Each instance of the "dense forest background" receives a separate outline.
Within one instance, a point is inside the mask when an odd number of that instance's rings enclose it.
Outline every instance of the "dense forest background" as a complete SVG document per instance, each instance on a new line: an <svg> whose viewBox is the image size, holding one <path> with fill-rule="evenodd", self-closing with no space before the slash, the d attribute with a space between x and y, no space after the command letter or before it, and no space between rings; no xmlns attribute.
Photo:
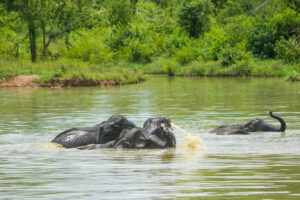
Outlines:
<svg viewBox="0 0 300 200"><path fill-rule="evenodd" d="M267 73L268 69L256 72L250 67L260 62L261 66L264 61L279 60L281 64L276 68L286 64L294 66L292 73L298 73L300 58L300 0L163 0L24 0L0 0L0 55L2 60L29 60L36 62L63 60L76 60L82 62L98 64L115 63L123 63L124 67L131 64L146 65L155 68L159 68L170 74L175 73L178 67L202 65L224 68L235 65L236 75L254 73ZM197 70L198 74L211 72L202 68Z"/></svg>

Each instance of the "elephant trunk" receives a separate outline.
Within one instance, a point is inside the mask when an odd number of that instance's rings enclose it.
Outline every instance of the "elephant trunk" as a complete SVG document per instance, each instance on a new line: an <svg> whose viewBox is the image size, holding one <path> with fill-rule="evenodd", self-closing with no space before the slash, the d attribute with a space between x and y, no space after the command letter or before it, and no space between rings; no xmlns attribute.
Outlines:
<svg viewBox="0 0 300 200"><path fill-rule="evenodd" d="M272 118L276 119L280 122L281 126L278 130L279 131L284 132L286 129L287 128L286 123L282 118L277 115L274 115L272 111L270 111L269 114Z"/></svg>

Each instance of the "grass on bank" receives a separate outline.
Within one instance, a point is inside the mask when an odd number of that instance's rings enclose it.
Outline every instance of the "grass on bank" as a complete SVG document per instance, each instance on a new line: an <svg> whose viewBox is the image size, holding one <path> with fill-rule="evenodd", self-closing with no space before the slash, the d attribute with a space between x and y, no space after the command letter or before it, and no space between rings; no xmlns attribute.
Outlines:
<svg viewBox="0 0 300 200"><path fill-rule="evenodd" d="M83 85L101 85L105 81L110 81L110 85L121 85L126 84L137 83L145 80L145 76L140 70L132 69L118 65L109 64L105 65L96 65L82 62L65 60L50 62L43 62L33 63L21 61L0 61L0 80L7 80L10 78L20 75L38 75L40 84L45 85L55 83L62 84L67 83L71 85L70 81L77 82L78 86Z"/></svg>
<svg viewBox="0 0 300 200"><path fill-rule="evenodd" d="M287 64L280 60L252 60L245 62L241 62L227 66L223 66L220 62L216 61L210 61L206 62L202 61L193 61L187 64L183 65L179 63L174 59L158 59L157 61L148 65L141 67L146 74L165 74L171 76L223 76L238 77L242 76L257 77L281 77L289 79L289 77L294 78L291 80L297 80L296 77L300 80L300 64Z"/></svg>
<svg viewBox="0 0 300 200"><path fill-rule="evenodd" d="M238 62L229 66L225 66L221 63L217 61L202 61L196 60L183 64L172 58L165 58L161 57L156 59L150 64L135 64L126 62L115 64L110 63L98 65L74 60L68 60L50 61L34 63L23 61L0 61L0 80L5 80L20 75L39 75L39 84L47 86L57 85L68 86L82 86L105 85L117 85L137 83L145 80L145 74L157 74L173 76L223 76L238 77L242 76L257 77L282 77L290 81L300 81L300 64L287 64L280 60L250 60Z"/></svg>

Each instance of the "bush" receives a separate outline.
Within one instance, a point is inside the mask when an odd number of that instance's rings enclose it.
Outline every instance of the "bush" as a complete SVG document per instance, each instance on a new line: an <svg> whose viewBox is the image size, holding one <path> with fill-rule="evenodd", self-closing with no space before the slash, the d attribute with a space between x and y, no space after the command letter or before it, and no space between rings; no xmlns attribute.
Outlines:
<svg viewBox="0 0 300 200"><path fill-rule="evenodd" d="M119 26L126 25L130 22L133 11L133 7L131 5L129 0L121 0L123 1L117 0L111 0L107 2L111 5L108 6L110 7L108 11L109 11L109 20L111 25L114 26Z"/></svg>
<svg viewBox="0 0 300 200"><path fill-rule="evenodd" d="M227 68L224 73L225 74L229 76L250 76L252 71L251 67L248 62L246 62L242 61L238 63Z"/></svg>
<svg viewBox="0 0 300 200"><path fill-rule="evenodd" d="M174 76L179 70L179 66L175 59L171 58L159 57L161 58L157 58L153 63L147 65L143 65L143 71L144 71L149 74L166 74L169 76Z"/></svg>
<svg viewBox="0 0 300 200"><path fill-rule="evenodd" d="M109 47L106 45L104 36L110 32L108 30L104 30L94 29L96 30L84 31L79 34L81 35L75 35L72 42L73 44L72 48L66 49L65 55L69 58L82 60L81 61L96 63L100 63L111 62L113 57L113 54Z"/></svg>
<svg viewBox="0 0 300 200"><path fill-rule="evenodd" d="M252 51L254 55L264 58L273 58L276 56L275 47L276 42L282 38L288 39L289 38L300 34L300 15L295 11L291 9L286 9L279 13L278 13L272 18L266 21L265 20L258 23L255 27L253 32L250 36L248 43L248 48Z"/></svg>
<svg viewBox="0 0 300 200"><path fill-rule="evenodd" d="M149 45L133 39L134 40L129 40L126 42L127 44L120 52L119 57L125 59L130 62L145 63L149 63L151 61L151 57L152 57L154 53L153 48Z"/></svg>
<svg viewBox="0 0 300 200"><path fill-rule="evenodd" d="M225 31L229 41L232 43L237 43L249 41L248 40L251 34L255 24L255 18L253 17L248 16L244 15L240 15L240 16L233 17L228 20L224 27L224 31Z"/></svg>
<svg viewBox="0 0 300 200"><path fill-rule="evenodd" d="M220 60L222 65L224 66L228 66L242 61L247 62L248 58L249 60L250 55L245 49L245 45L242 43L240 43L232 47L230 44L226 44L226 46L225 47L221 49L220 53L218 55L218 60Z"/></svg>
<svg viewBox="0 0 300 200"><path fill-rule="evenodd" d="M294 38L286 39L282 38L281 40L277 41L275 49L276 53L278 58L283 60L288 63L299 62L300 60L300 45L298 41Z"/></svg>
<svg viewBox="0 0 300 200"><path fill-rule="evenodd" d="M180 63L179 64L183 65L187 64L192 61L196 59L198 55L197 51L195 50L197 49L192 48L191 45L189 45L177 50L176 54L175 52L175 56L176 60Z"/></svg>
<svg viewBox="0 0 300 200"><path fill-rule="evenodd" d="M155 33L151 34L152 32L149 28L149 27L137 22L135 22L129 26L125 34L121 35L122 37L119 41L117 40L121 45L120 44L117 50L116 49L118 59L125 60L130 62L143 63L148 63L151 61L151 57L155 55L154 54L159 52L159 48L157 48L156 44L154 41L154 37Z"/></svg>
<svg viewBox="0 0 300 200"><path fill-rule="evenodd" d="M190 40L190 39L183 31L176 27L175 28L168 36L167 34L165 47L167 51L167 52L169 55L173 55L176 54L177 50L181 48L183 48L189 44Z"/></svg>
<svg viewBox="0 0 300 200"><path fill-rule="evenodd" d="M275 57L275 53L274 49L276 40L276 36L274 28L268 23L264 22L259 22L255 27L252 33L249 38L248 43L248 48L255 56L263 58L271 58Z"/></svg>
<svg viewBox="0 0 300 200"><path fill-rule="evenodd" d="M180 70L180 75L187 76L203 76L207 75L207 67L204 66L203 63L199 63L198 61L194 61L186 67L182 68L181 72Z"/></svg>
<svg viewBox="0 0 300 200"><path fill-rule="evenodd" d="M184 4L179 13L179 23L183 29L190 35L188 36L196 38L198 37L203 33L208 30L209 26L209 15L211 12L211 8L210 1L206 0L201 0L199 1L193 1L189 3Z"/></svg>
<svg viewBox="0 0 300 200"><path fill-rule="evenodd" d="M169 76L174 76L176 73L178 65L176 61L172 59L162 59L161 61L160 59L160 64L162 68L163 72Z"/></svg>
<svg viewBox="0 0 300 200"><path fill-rule="evenodd" d="M209 32L205 33L202 44L202 52L201 54L204 60L218 60L218 55L221 50L225 45L228 41L228 37L225 32L224 29L219 26L213 26Z"/></svg>
<svg viewBox="0 0 300 200"><path fill-rule="evenodd" d="M280 13L276 14L270 21L271 25L275 28L276 38L277 40L281 38L282 37L286 38L286 39L293 36L299 36L300 32L300 14L295 11L291 9L285 9Z"/></svg>
<svg viewBox="0 0 300 200"><path fill-rule="evenodd" d="M254 6L254 0L249 1L241 0L226 0L226 2L222 4L223 8L223 9L219 11L218 16L218 17L221 22L225 22L228 19L232 17L235 17L242 14L246 14L253 10ZM215 1L217 0L213 0Z"/></svg>

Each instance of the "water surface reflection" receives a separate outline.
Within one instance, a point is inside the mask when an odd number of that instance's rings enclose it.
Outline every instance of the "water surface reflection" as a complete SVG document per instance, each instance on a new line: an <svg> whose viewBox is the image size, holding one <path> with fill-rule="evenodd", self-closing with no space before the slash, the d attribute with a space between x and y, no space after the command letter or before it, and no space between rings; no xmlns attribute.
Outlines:
<svg viewBox="0 0 300 200"><path fill-rule="evenodd" d="M277 79L192 79L179 78L171 79L155 77L143 84L112 88L35 89L0 89L0 199L172 199L185 199L226 200L237 199L241 200L276 199L300 199L300 173L299 169L300 159L300 128L299 113L300 84L293 84ZM76 126L89 126L106 119L113 114L124 114L139 125L148 117L161 115L170 117L176 125L182 127L189 133L201 137L204 147L196 151L181 148L186 134L178 130L177 135L179 145L176 150L143 150L139 151L105 150L85 151L60 149L48 144L49 140L62 130ZM247 136L218 136L208 134L208 130L216 125L240 122L256 117L263 118L271 122L275 122L266 116L266 110L280 111L288 123L288 130L285 134L275 133L258 133Z"/></svg>

